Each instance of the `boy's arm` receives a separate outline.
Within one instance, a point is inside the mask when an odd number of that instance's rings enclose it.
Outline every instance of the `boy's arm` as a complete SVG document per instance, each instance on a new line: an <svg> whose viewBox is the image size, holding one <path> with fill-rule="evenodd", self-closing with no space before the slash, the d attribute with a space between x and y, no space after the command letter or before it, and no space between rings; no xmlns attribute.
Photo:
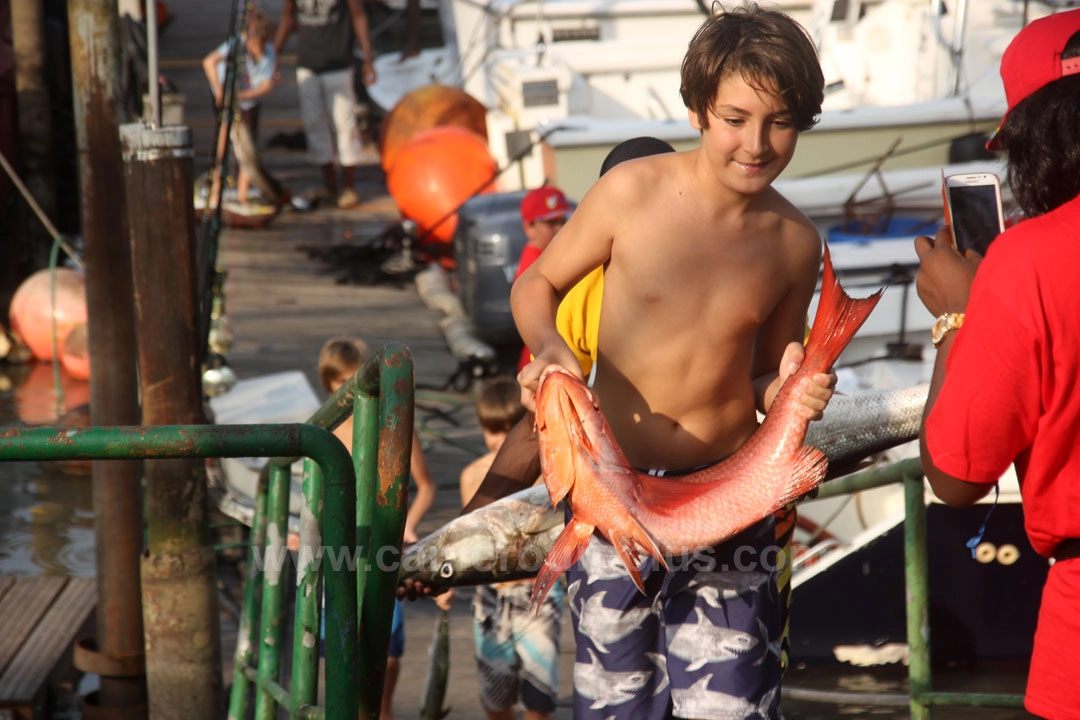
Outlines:
<svg viewBox="0 0 1080 720"><path fill-rule="evenodd" d="M787 378L797 370L804 357L804 348L800 339L804 337L807 311L815 289L821 260L821 241L813 227L798 226L798 236L792 246L797 249L798 255L792 258L797 265L793 272L794 282L788 293L758 330L753 353L753 383L757 408L761 413L767 413L778 391ZM802 413L809 419L819 419L832 395L836 377L833 372L816 374L804 389L802 396Z"/></svg>
<svg viewBox="0 0 1080 720"><path fill-rule="evenodd" d="M533 351L534 359L517 376L522 389L522 402L529 411L535 410L534 394L540 373L548 364L557 364L581 377L581 371L576 357L558 331L556 325L556 314L559 302L568 290L595 268L605 265L610 258L616 221L620 214L619 200L632 181L632 175L612 171L594 184L567 222L537 259L515 282L511 290L511 308L518 331L525 345Z"/></svg>
<svg viewBox="0 0 1080 720"><path fill-rule="evenodd" d="M417 486L416 494L409 506L406 519L403 542L412 543L418 541L417 527L434 502L436 488L418 436L414 428L410 464L412 477Z"/></svg>
<svg viewBox="0 0 1080 720"><path fill-rule="evenodd" d="M223 88L219 80L217 72L217 63L224 59L219 50L217 48L206 55L203 60L202 65L215 99L216 104L220 106L223 98Z"/></svg>
<svg viewBox="0 0 1080 720"><path fill-rule="evenodd" d="M285 0L281 15L277 27L273 43L275 55L274 71L277 72L277 65L280 59L281 50L289 36L296 28L296 9L295 0Z"/></svg>
<svg viewBox="0 0 1080 720"><path fill-rule="evenodd" d="M365 86L372 85L377 77L373 66L373 58L368 19L365 12L360 4L360 0L346 0L350 13L354 31L364 57L361 72L361 80Z"/></svg>
<svg viewBox="0 0 1080 720"><path fill-rule="evenodd" d="M532 486L540 474L540 467L538 437L535 431L535 416L530 412L525 415L509 432L478 488L463 508L461 515L470 512L513 493Z"/></svg>

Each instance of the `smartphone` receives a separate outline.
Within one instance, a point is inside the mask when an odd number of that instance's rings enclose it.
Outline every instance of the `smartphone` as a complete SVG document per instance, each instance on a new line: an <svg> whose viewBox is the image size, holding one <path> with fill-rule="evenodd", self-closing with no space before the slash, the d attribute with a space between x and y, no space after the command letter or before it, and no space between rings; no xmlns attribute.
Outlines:
<svg viewBox="0 0 1080 720"><path fill-rule="evenodd" d="M969 173L948 176L944 178L943 192L945 197L946 223L951 226L957 249L962 253L970 248L984 256L990 244L1004 229L1004 219L999 178L993 173Z"/></svg>

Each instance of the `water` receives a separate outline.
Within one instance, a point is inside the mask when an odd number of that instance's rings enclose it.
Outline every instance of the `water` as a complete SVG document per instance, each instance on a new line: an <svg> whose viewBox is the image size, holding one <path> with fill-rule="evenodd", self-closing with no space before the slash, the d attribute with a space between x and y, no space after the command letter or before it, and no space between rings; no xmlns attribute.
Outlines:
<svg viewBox="0 0 1080 720"><path fill-rule="evenodd" d="M95 573L94 522L91 480L86 464L69 463L10 462L0 465L0 575L23 577L42 575L91 576ZM51 363L0 368L0 427L22 427L56 423L58 404ZM64 410L89 402L88 383L71 379L61 372L64 403L58 409Z"/></svg>

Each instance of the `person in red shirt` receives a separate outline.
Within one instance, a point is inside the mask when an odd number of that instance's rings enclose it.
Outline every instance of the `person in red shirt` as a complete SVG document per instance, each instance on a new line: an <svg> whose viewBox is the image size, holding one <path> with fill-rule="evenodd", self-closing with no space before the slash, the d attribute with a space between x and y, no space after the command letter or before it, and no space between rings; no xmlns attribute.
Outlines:
<svg viewBox="0 0 1080 720"><path fill-rule="evenodd" d="M566 222L571 212L571 208L563 192L552 186L542 186L531 191L523 197L520 207L523 228L527 241L520 257L514 279L518 278L539 256ZM517 369L518 373L532 358L529 348L523 347Z"/></svg>
<svg viewBox="0 0 1080 720"><path fill-rule="evenodd" d="M1054 560L1044 586L1025 698L1026 710L1046 719L1080 718L1080 612L1080 511L1080 395L1073 390L1080 367L1080 287L1075 276L1080 264L1080 10L1071 10L1033 21L1014 38L1002 57L1001 72L1009 109L989 147L1006 153L1010 188L1027 218L996 237L983 259L970 250L962 257L955 248L949 228L914 241L921 262L916 289L927 308L939 318L933 338L938 353L920 436L923 469L936 495L949 505L967 506L988 494L1011 463L1015 465L1021 488L1027 534L1036 552Z"/></svg>

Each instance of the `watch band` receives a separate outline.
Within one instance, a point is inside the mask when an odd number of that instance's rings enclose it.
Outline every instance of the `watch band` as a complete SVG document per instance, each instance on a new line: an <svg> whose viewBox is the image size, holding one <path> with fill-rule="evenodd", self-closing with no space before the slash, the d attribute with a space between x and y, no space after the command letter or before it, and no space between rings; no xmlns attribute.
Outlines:
<svg viewBox="0 0 1080 720"><path fill-rule="evenodd" d="M941 344L950 331L958 329L961 327L964 321L965 313L945 313L938 317L932 329L932 333L931 338L933 347L936 348Z"/></svg>

